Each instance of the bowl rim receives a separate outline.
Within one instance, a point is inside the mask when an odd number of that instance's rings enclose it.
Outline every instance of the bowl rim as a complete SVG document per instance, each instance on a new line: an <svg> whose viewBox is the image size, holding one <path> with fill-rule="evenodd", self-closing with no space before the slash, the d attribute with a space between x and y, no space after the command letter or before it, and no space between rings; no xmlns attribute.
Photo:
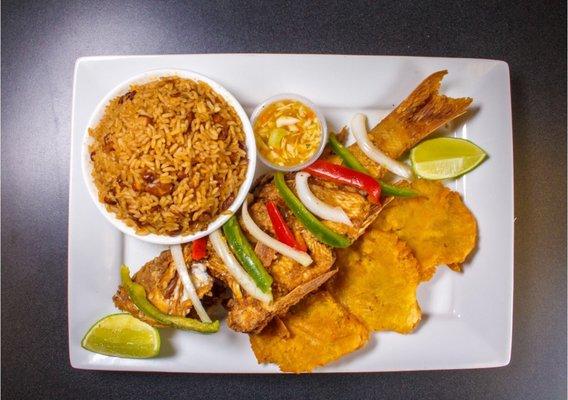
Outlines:
<svg viewBox="0 0 568 400"><path fill-rule="evenodd" d="M300 170L316 161L321 155L327 143L329 134L326 120L319 107L314 104L311 100L301 95L293 93L282 93L271 96L257 105L251 115L250 122L254 133L254 124L259 115L268 105L281 100L296 100L303 103L314 111L320 122L321 128L321 140L317 149L309 159L300 164L289 167L281 166L273 163L265 158L260 151L257 151L257 156L263 164L272 169L284 172L292 172Z"/></svg>
<svg viewBox="0 0 568 400"><path fill-rule="evenodd" d="M146 242L164 245L172 245L190 242L208 235L222 226L230 217L236 213L247 196L254 179L256 168L257 149L253 129L247 114L236 98L219 83L197 72L185 69L169 68L155 68L135 75L123 81L111 89L98 103L92 113L83 134L81 154L81 164L83 180L88 190L90 197L98 209L113 226L125 234ZM104 114L106 107L112 99L127 92L132 84L142 84L167 76L178 76L182 78L205 82L234 109L242 123L246 147L248 163L245 179L241 185L234 200L228 208L209 223L206 229L187 235L179 235L175 236L152 234L143 235L136 233L134 228L129 226L106 208L98 199L98 191L91 174L93 166L88 149L93 140L89 133L90 128L96 126Z"/></svg>

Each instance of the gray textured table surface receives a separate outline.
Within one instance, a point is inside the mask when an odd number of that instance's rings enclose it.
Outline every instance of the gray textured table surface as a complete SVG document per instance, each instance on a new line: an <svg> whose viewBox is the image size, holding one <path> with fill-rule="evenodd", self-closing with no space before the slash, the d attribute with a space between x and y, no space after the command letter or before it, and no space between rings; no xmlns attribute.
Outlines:
<svg viewBox="0 0 568 400"><path fill-rule="evenodd" d="M236 4L200 2L2 1L2 325L2 393L6 399L43 398L237 398L248 397L283 398L309 398L557 399L566 397L566 10L565 2L472 2L467 0L430 3L425 1L379 1L368 7L346 3L278 4L274 2ZM67 344L67 237L69 142L73 65L79 56L126 54L205 53L210 52L251 52L328 53L472 57L500 59L510 63L514 126L516 216L514 336L511 364L503 369L349 375L263 376L180 375L94 372L74 370L69 366Z"/></svg>

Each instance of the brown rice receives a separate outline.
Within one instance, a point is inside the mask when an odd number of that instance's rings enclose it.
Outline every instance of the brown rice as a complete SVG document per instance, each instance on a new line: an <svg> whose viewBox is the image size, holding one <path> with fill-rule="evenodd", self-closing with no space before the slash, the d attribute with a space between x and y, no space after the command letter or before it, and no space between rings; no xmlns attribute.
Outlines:
<svg viewBox="0 0 568 400"><path fill-rule="evenodd" d="M177 77L166 77L141 85L132 85L129 92L112 100L106 108L104 115L96 127L88 130L94 140L89 149L93 166L92 176L98 189L99 201L105 204L107 209L141 234L186 235L205 228L209 223L230 206L245 178L248 163L242 124L234 109L207 84Z"/></svg>

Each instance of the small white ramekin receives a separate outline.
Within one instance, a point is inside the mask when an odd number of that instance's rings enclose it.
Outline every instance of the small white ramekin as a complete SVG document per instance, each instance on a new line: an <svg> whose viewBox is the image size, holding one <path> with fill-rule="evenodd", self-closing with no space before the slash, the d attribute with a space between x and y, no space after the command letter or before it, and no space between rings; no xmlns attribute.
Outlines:
<svg viewBox="0 0 568 400"><path fill-rule="evenodd" d="M253 127L258 116L267 106L278 101L285 100L296 100L306 105L314 111L321 125L321 140L318 149L309 159L302 163L294 166L288 167L282 166L275 164L263 157L262 153L258 150L258 157L269 168L285 172L298 171L309 165L318 159L322 153L328 141L328 131L325 118L320 110L316 105L306 98L297 94L287 93L283 93L270 97L258 105L254 110L251 116L251 123Z"/></svg>
<svg viewBox="0 0 568 400"><path fill-rule="evenodd" d="M123 82L110 91L98 104L90 118L87 128L84 133L81 158L83 178L91 198L98 209L111 224L122 232L146 242L165 245L179 244L189 242L207 235L221 227L239 208L246 197L253 182L256 166L257 151L254 133L248 117L241 105L227 90L218 83L202 75L189 70L173 69L158 69L148 71L133 77ZM92 178L92 170L93 166L88 149L93 139L88 133L88 129L96 126L104 114L106 106L113 98L127 93L132 84L143 84L161 77L177 76L182 78L205 82L229 104L234 109L242 123L247 151L248 163L246 177L239 190L235 199L228 209L209 224L206 229L189 235L181 235L173 236L152 234L144 235L137 234L135 230L106 209L105 205L98 201L98 190Z"/></svg>

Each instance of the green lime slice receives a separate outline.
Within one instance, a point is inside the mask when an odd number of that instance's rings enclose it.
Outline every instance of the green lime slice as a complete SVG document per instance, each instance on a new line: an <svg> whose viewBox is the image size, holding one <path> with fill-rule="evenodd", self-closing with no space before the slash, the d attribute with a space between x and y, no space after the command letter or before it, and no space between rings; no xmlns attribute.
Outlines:
<svg viewBox="0 0 568 400"><path fill-rule="evenodd" d="M464 174L470 171L476 167L485 159L487 155L484 150L468 140L463 139L442 137L425 141L421 143L411 150L410 157L413 167L415 173L422 178L434 180L453 178Z"/></svg>
<svg viewBox="0 0 568 400"><path fill-rule="evenodd" d="M150 325L136 318L129 314L123 313L108 315L95 323L89 330L81 342L82 347L93 352L105 355L126 358L148 358L156 356L160 350L160 336L158 330Z"/></svg>

